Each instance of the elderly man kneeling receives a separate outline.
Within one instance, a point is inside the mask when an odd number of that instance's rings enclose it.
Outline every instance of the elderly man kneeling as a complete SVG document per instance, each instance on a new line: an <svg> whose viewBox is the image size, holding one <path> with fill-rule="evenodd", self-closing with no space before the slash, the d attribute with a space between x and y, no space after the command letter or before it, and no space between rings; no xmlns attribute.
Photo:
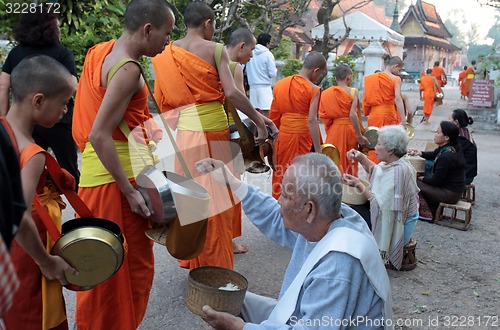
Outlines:
<svg viewBox="0 0 500 330"><path fill-rule="evenodd" d="M286 172L282 184L282 193L277 202L272 196L263 193L257 188L242 182L233 177L221 161L210 159L200 160L196 165L200 172L209 173L219 182L228 184L242 202L244 212L266 237L280 245L293 250L278 300L247 293L242 312L243 319L224 313L215 311L206 305L203 309L207 316L206 321L215 329L288 329L305 327L309 329L336 329L348 327L367 327L371 329L392 328L392 311L392 304L389 280L375 241L365 222L355 211L341 203L341 175L334 163L326 155L311 153L296 158Z"/></svg>

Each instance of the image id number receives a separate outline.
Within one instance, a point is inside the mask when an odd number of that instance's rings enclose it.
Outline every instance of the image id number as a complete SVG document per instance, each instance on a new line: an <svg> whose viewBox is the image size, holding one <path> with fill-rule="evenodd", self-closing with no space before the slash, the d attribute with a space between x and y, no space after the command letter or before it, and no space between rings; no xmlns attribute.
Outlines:
<svg viewBox="0 0 500 330"><path fill-rule="evenodd" d="M8 14L16 14L37 13L41 13L44 6L48 7L47 8L49 13L54 13L59 14L61 9L60 3L48 3L44 4L40 3L41 4L31 3L11 3L9 2L4 5L6 5L5 12Z"/></svg>
<svg viewBox="0 0 500 330"><path fill-rule="evenodd" d="M457 316L451 315L453 316L446 316L442 317L442 325L446 327L500 327L499 317L495 315L496 316Z"/></svg>

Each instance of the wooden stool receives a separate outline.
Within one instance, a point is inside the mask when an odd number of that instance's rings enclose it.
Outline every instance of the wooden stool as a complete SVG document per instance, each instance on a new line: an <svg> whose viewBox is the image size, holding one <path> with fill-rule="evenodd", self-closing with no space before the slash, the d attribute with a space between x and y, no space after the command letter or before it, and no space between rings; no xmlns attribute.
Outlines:
<svg viewBox="0 0 500 330"><path fill-rule="evenodd" d="M412 237L409 242L403 248L403 256L402 265L400 270L402 271L406 271L413 270L417 265L418 260L417 260L415 252L417 244L417 243Z"/></svg>
<svg viewBox="0 0 500 330"><path fill-rule="evenodd" d="M472 204L473 206L475 203L475 185L472 183L468 185L467 184L462 195L461 199Z"/></svg>
<svg viewBox="0 0 500 330"><path fill-rule="evenodd" d="M471 203L462 201L460 201L456 204L440 203L438 208L436 212L435 220L434 220L436 224L445 226L450 227L461 230L467 230L470 224L472 211L471 207ZM458 211L464 212L464 218L457 218ZM451 215L446 214L447 210L451 211Z"/></svg>

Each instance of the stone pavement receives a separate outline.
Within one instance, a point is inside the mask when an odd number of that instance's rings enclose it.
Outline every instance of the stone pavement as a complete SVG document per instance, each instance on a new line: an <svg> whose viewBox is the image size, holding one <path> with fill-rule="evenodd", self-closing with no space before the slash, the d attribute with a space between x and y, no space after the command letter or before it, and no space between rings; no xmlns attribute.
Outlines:
<svg viewBox="0 0 500 330"><path fill-rule="evenodd" d="M471 227L468 232L461 232L444 227L434 228L454 235L459 239L467 240L470 235L481 237L490 237L493 249L484 251L484 260L468 260L476 269L487 268L489 263L497 273L500 262L498 251L498 233L500 229L500 217L498 197L500 193L500 169L497 165L500 161L500 131L483 131L475 130L474 137L478 146L479 173L475 180L477 199ZM176 260L171 257L163 246L155 244L156 272L147 313L139 329L170 329L174 330L211 329L200 317L191 313L185 306L184 302L188 271L179 267ZM279 293L284 272L289 260L290 252L269 242L245 217L243 223L243 236L237 240L249 245L249 252L245 254L235 255L235 270L244 275L249 281L249 290L261 294L276 297ZM460 99L458 89L445 88L446 97L443 106L436 107L430 119L431 125L420 124L421 113L414 119L415 135L409 146L423 149L427 141L432 141L435 130L441 120L446 120L453 109L466 107L466 101ZM424 277L432 266L420 264L414 271L402 273L391 272L390 276L395 298L395 306L399 303L398 283L412 278ZM259 185L266 191L270 191L271 178L268 174L255 175L247 173L245 178L248 182ZM65 291L68 313L72 328L75 302L75 294L70 291ZM466 314L494 315L495 311L488 310L488 304L480 306L479 301L477 309ZM418 240L425 240L426 229L431 225L419 223L415 233ZM411 100L413 110L420 103L417 90L407 92ZM395 317L400 317L406 313L403 303L395 309ZM417 251L417 257L426 258L428 253L424 246L421 251ZM500 296L497 282L490 289L493 295ZM66 211L64 219L69 219L70 211ZM467 248L459 253L467 254ZM451 315L453 311L444 311ZM498 302L496 312L498 316ZM491 232L493 237L488 236Z"/></svg>

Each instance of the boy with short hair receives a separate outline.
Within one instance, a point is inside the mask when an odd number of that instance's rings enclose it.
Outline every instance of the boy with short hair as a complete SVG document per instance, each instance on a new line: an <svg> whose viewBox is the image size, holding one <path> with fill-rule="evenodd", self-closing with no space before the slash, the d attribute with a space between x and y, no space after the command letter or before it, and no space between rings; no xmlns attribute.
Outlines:
<svg viewBox="0 0 500 330"><path fill-rule="evenodd" d="M326 143L330 143L337 147L340 154L340 161L338 165L340 172L357 176L358 170L357 160L354 164L347 160L347 152L352 149L357 149L358 145L363 146L369 143L367 139L363 135L359 110L359 94L357 89L350 87L353 79L352 72L349 66L343 64L335 67L335 77L339 86L332 86L322 93L319 110L320 117L325 125L325 129L327 134Z"/></svg>
<svg viewBox="0 0 500 330"><path fill-rule="evenodd" d="M68 70L55 60L43 54L25 58L11 73L11 80L13 103L3 123L11 134L12 142L17 148L20 155L22 188L26 205L31 205L36 192L58 229L61 229L61 210L65 205L56 189L46 180L45 159L45 151L37 145L32 137L32 131L35 124L49 128L56 124L67 111L67 103L76 91L76 83ZM13 306L5 316L4 320L8 329L32 328L45 329L67 329L67 321L61 284L67 284L64 273L66 271L77 273L62 257L49 255L45 250L50 251L54 242L47 238L47 231L38 214L29 208L24 217L11 248L11 254L21 285L14 298ZM25 312L28 305L30 309L29 313Z"/></svg>

